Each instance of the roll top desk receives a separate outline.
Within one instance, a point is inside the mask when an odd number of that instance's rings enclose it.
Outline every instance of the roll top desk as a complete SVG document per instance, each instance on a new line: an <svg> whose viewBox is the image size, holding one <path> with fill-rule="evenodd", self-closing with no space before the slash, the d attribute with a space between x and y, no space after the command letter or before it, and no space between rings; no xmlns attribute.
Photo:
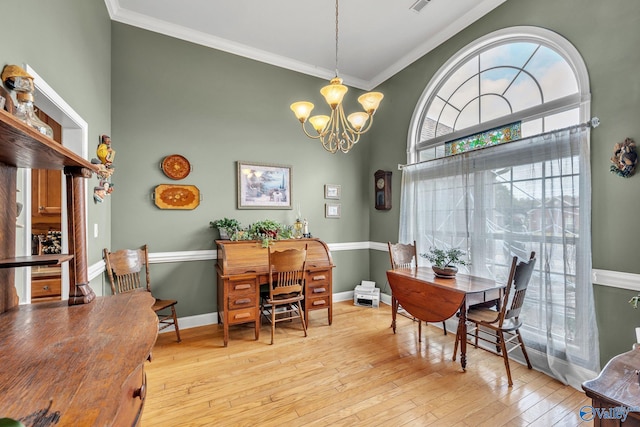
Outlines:
<svg viewBox="0 0 640 427"><path fill-rule="evenodd" d="M259 339L260 285L268 283L268 249L263 247L260 241L242 241L216 240L217 254L217 309L219 322L223 324L224 332L224 346L228 345L229 325L253 323L255 327L255 339ZM319 239L311 238L299 239L279 240L271 243L271 250L281 251L292 248L303 249L307 244L307 256L305 276L305 289L304 310L305 320L308 326L309 312L326 308L329 326L332 322L332 270L334 266L330 252L326 244Z"/></svg>

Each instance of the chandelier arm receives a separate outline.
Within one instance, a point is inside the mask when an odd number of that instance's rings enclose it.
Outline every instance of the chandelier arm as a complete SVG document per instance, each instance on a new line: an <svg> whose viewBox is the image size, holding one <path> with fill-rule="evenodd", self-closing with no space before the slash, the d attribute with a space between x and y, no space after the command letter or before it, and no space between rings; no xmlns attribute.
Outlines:
<svg viewBox="0 0 640 427"><path fill-rule="evenodd" d="M342 127L345 131L349 131L353 134L355 132L346 118L342 104L340 104L338 108L339 110L340 120Z"/></svg>
<svg viewBox="0 0 640 427"><path fill-rule="evenodd" d="M319 134L315 136L307 132L305 125L306 121L304 122L302 122L302 128L307 137L311 138L312 139L317 139L321 138L322 134Z"/></svg>

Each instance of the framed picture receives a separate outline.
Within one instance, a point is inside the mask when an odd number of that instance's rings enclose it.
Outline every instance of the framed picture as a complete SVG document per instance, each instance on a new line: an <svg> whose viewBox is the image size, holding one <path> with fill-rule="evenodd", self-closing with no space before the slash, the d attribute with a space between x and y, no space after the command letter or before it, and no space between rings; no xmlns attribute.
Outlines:
<svg viewBox="0 0 640 427"><path fill-rule="evenodd" d="M325 199L340 199L341 191L341 186L339 185L326 184L324 187L324 195Z"/></svg>
<svg viewBox="0 0 640 427"><path fill-rule="evenodd" d="M325 217L328 218L340 218L341 214L341 204L337 203L326 203L325 206Z"/></svg>
<svg viewBox="0 0 640 427"><path fill-rule="evenodd" d="M292 193L292 166L237 161L237 181L238 209L292 209L291 197Z"/></svg>

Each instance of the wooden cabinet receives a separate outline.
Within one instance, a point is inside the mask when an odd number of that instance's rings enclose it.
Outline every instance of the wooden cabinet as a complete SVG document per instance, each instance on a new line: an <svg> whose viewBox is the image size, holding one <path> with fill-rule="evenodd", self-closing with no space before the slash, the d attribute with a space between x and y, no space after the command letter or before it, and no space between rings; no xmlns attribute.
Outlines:
<svg viewBox="0 0 640 427"><path fill-rule="evenodd" d="M85 199L86 195L85 180L96 170L96 166L22 123L4 111L0 110L0 198L3 202L0 212L0 341L2 348L0 355L0 377L3 383L0 398L0 416L32 421L38 418L38 424L81 425L117 426L137 424L143 407L146 390L143 368L157 336L157 317L152 309L153 299L147 292L96 298L88 283L86 241ZM67 196L69 254L51 254L15 257L16 229L16 196L17 168L64 170ZM16 268L58 265L69 261L69 300L37 304L19 305L14 281Z"/></svg>
<svg viewBox="0 0 640 427"><path fill-rule="evenodd" d="M62 200L62 174L61 170L53 169L33 169L31 173L32 207L32 228L38 232L45 232L49 230L61 230ZM53 140L59 144L62 144L62 129L61 125L37 108L37 114L39 118L50 126L53 132Z"/></svg>
<svg viewBox="0 0 640 427"><path fill-rule="evenodd" d="M585 382L581 385L587 396L592 398L592 413L586 413L582 419L587 421L593 420L595 427L615 426L634 427L640 427L640 347L617 356L610 360L595 379ZM624 412L631 410L623 418Z"/></svg>
<svg viewBox="0 0 640 427"><path fill-rule="evenodd" d="M218 310L219 322L223 324L224 332L224 346L228 346L229 326L234 325L248 323L253 323L255 330L255 340L259 339L260 326L259 311L260 304L259 297L259 289L258 276L254 274L244 274L225 277L218 272Z"/></svg>
<svg viewBox="0 0 640 427"><path fill-rule="evenodd" d="M32 217L49 216L60 216L62 212L62 197L61 192L62 178L60 170L32 170Z"/></svg>
<svg viewBox="0 0 640 427"><path fill-rule="evenodd" d="M60 419L58 423L41 423L37 425L84 426L135 426L142 411L146 394L146 381L144 375L144 364L149 355L157 335L157 317L152 309L153 298L147 291L97 298L89 304L69 306L63 301L26 305L3 314L0 337L3 347L0 375L3 391L0 395L0 412L4 416L23 420L46 411L45 419L58 415Z"/></svg>
<svg viewBox="0 0 640 427"><path fill-rule="evenodd" d="M224 345L228 345L228 336L229 324L254 323L256 330L256 341L259 337L260 286L268 283L268 249L263 248L260 241L242 241L216 240L217 259L218 317L224 328ZM309 311L327 309L328 323L332 324L332 274L333 264L331 254L326 244L318 239L291 239L272 242L272 250L284 250L290 248L303 249L307 244L307 257L305 277L305 296L304 309L308 326Z"/></svg>

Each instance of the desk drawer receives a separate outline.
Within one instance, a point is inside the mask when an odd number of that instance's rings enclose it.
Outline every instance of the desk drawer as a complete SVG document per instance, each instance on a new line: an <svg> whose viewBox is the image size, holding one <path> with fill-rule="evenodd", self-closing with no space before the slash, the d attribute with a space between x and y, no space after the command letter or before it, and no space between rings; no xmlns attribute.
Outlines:
<svg viewBox="0 0 640 427"><path fill-rule="evenodd" d="M146 375L144 374L143 365L140 365L128 378L126 382L123 386L120 392L120 405L115 419L113 425L138 425L141 417L144 404L146 399L147 385Z"/></svg>
<svg viewBox="0 0 640 427"><path fill-rule="evenodd" d="M255 321L257 317L256 318L257 307L248 307L248 308L233 310L229 310L228 315L228 320L230 325Z"/></svg>
<svg viewBox="0 0 640 427"><path fill-rule="evenodd" d="M229 295L228 306L230 310L240 309L258 306L257 300L254 292L253 294L235 293Z"/></svg>
<svg viewBox="0 0 640 427"><path fill-rule="evenodd" d="M230 300L238 296L250 294L257 295L257 282L255 277L245 279L237 280L231 280L229 283L229 289L228 293L230 298Z"/></svg>
<svg viewBox="0 0 640 427"><path fill-rule="evenodd" d="M311 271L307 273L306 277L306 281L308 296L311 297L323 295L327 295L331 293L331 270L321 270L319 271Z"/></svg>
<svg viewBox="0 0 640 427"><path fill-rule="evenodd" d="M305 299L306 303L305 305L308 310L312 310L325 308L330 307L331 301L328 295L323 297L311 297Z"/></svg>
<svg viewBox="0 0 640 427"><path fill-rule="evenodd" d="M31 290L32 298L52 297L61 295L61 280L58 276L58 278L41 279L33 280L32 283Z"/></svg>

